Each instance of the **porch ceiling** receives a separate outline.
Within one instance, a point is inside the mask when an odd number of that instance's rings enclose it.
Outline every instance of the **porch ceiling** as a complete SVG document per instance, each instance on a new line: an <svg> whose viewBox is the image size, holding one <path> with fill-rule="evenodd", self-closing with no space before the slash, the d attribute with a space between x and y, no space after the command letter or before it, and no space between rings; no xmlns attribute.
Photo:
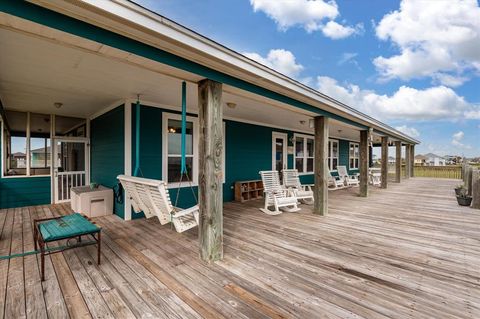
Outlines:
<svg viewBox="0 0 480 319"><path fill-rule="evenodd" d="M181 103L181 80L187 80L187 107L189 112L197 113L197 88L195 83L202 79L199 76L132 55L128 53L90 41L63 34L61 39L57 31L45 38L5 28L0 28L0 96L6 109L80 117L88 117L121 100L136 98L136 94L142 94L140 98L143 104L176 109ZM223 99L225 103L224 118L244 121L313 134L313 129L309 128L309 120L313 114L258 95L225 85ZM358 128L332 119L330 131L332 137L354 140L359 140ZM232 109L226 106L227 101L235 103L236 107ZM53 107L56 102L64 103L60 110ZM46 31L42 30L43 37Z"/></svg>

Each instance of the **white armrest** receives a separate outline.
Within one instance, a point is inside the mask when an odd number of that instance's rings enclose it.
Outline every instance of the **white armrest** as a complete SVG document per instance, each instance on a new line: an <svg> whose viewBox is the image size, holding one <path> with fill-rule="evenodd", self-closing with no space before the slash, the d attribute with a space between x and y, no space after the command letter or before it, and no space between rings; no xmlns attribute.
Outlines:
<svg viewBox="0 0 480 319"><path fill-rule="evenodd" d="M185 216L193 213L199 210L199 206L197 205L194 206L190 208L185 209L178 212L175 212L171 215L176 218Z"/></svg>

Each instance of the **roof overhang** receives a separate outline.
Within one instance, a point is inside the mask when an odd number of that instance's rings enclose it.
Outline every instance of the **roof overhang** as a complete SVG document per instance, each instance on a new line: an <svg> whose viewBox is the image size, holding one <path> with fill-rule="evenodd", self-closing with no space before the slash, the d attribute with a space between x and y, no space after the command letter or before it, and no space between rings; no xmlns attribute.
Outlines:
<svg viewBox="0 0 480 319"><path fill-rule="evenodd" d="M31 2L59 13L77 19L78 24L87 23L112 32L122 36L164 51L188 61L190 66L198 66L198 74L207 77L211 74L216 75L222 79L224 74L229 79L238 79L238 82L232 80L229 84L243 89L249 85L259 89L259 94L267 93L286 102L298 107L304 107L320 115L325 115L344 120L348 123L373 128L376 132L387 135L406 143L418 144L419 141L408 136L375 119L364 114L321 93L256 62L176 23L129 1L123 0L102 1L86 0L81 1L33 0ZM34 21L71 33L75 32L75 24L61 24L49 21L49 17L44 17L36 15ZM29 17L27 11L11 12L23 5L32 6L28 4L16 4L16 9L6 4L0 8L8 13L21 15L24 19ZM187 70L195 73L195 69Z"/></svg>

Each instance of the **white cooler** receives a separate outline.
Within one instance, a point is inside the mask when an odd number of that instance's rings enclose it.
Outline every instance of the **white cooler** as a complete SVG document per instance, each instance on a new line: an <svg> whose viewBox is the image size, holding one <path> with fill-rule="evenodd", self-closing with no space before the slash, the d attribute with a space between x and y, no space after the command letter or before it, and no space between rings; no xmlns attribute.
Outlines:
<svg viewBox="0 0 480 319"><path fill-rule="evenodd" d="M89 217L96 217L108 215L113 213L113 190L109 188L100 185L95 189L91 189L90 186L75 187L70 189L71 195L71 207L73 211L79 213L84 214Z"/></svg>

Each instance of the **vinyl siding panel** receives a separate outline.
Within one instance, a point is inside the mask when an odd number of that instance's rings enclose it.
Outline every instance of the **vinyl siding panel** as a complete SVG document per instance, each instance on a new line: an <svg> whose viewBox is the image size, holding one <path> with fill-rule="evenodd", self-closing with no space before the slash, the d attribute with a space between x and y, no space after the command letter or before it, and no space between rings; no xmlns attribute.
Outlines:
<svg viewBox="0 0 480 319"><path fill-rule="evenodd" d="M27 206L51 204L51 180L50 175L46 177L30 177L8 178L0 178L0 208L9 208Z"/></svg>
<svg viewBox="0 0 480 319"><path fill-rule="evenodd" d="M101 184L107 187L112 188L117 185L117 176L124 173L124 106L122 105L98 117L91 121L91 181ZM124 218L124 205L115 201L114 204L114 213L121 217Z"/></svg>

